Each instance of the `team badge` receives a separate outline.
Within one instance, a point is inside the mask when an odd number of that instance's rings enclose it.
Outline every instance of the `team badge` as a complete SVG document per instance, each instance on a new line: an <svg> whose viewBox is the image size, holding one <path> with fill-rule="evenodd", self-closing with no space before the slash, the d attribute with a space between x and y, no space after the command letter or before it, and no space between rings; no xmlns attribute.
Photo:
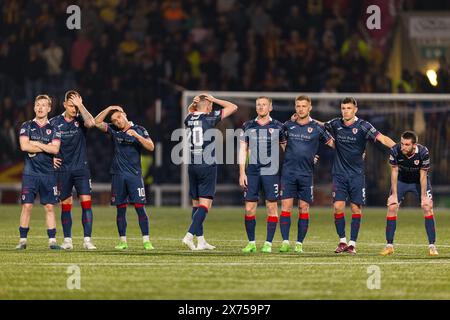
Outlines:
<svg viewBox="0 0 450 320"><path fill-rule="evenodd" d="M21 134L25 133L25 129L21 129L20 131L20 135Z"/></svg>
<svg viewBox="0 0 450 320"><path fill-rule="evenodd" d="M307 131L309 132L307 133L312 133L313 129L312 127L308 127Z"/></svg>
<svg viewBox="0 0 450 320"><path fill-rule="evenodd" d="M47 135L49 135L53 132L52 131L51 129L47 129L46 131Z"/></svg>
<svg viewBox="0 0 450 320"><path fill-rule="evenodd" d="M352 130L353 134L357 134L358 130L357 128L353 128Z"/></svg>
<svg viewBox="0 0 450 320"><path fill-rule="evenodd" d="M419 160L414 160L414 164L417 165L419 165Z"/></svg>
<svg viewBox="0 0 450 320"><path fill-rule="evenodd" d="M76 121L75 120L74 125L77 127L79 127L79 123Z"/></svg>
<svg viewBox="0 0 450 320"><path fill-rule="evenodd" d="M113 202L114 204L115 200L115 197L113 197L115 196L111 197L111 202Z"/></svg>
<svg viewBox="0 0 450 320"><path fill-rule="evenodd" d="M270 128L268 129L270 134L272 134L274 130L273 128Z"/></svg>

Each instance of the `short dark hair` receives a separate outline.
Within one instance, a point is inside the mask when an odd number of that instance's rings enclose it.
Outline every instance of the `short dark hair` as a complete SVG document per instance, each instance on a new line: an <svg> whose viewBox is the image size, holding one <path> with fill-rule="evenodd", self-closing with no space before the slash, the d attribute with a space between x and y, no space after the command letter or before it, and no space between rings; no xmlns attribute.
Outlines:
<svg viewBox="0 0 450 320"><path fill-rule="evenodd" d="M77 91L73 90L70 90L65 93L64 101L67 101L74 96L80 96L80 95Z"/></svg>
<svg viewBox="0 0 450 320"><path fill-rule="evenodd" d="M351 103L352 104L356 107L357 106L357 102L355 98L353 97L345 97L345 98L341 100L341 104L347 104Z"/></svg>
<svg viewBox="0 0 450 320"><path fill-rule="evenodd" d="M402 133L401 138L409 140L411 140L413 144L417 143L418 139L418 137L416 133L412 131L406 131Z"/></svg>

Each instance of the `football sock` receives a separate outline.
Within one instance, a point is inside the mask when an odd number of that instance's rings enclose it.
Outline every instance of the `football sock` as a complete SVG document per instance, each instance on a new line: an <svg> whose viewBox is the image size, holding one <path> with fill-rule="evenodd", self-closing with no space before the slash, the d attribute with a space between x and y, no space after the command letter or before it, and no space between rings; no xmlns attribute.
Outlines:
<svg viewBox="0 0 450 320"><path fill-rule="evenodd" d="M92 202L93 201L89 200L87 201L83 201L81 202L82 212L82 223L84 231L84 237L91 237L92 231L93 217L92 206Z"/></svg>
<svg viewBox="0 0 450 320"><path fill-rule="evenodd" d="M143 236L148 236L149 234L149 223L148 216L147 216L144 204L135 204L135 209L138 216L139 224L141 231L141 232Z"/></svg>
<svg viewBox="0 0 450 320"><path fill-rule="evenodd" d="M188 232L194 235L198 233L205 219L208 212L208 208L200 204L197 210L194 214L191 225L190 226Z"/></svg>
<svg viewBox="0 0 450 320"><path fill-rule="evenodd" d="M61 219L64 237L67 238L71 238L72 220L71 211L72 205L70 204L62 204L61 207L62 208Z"/></svg>
<svg viewBox="0 0 450 320"><path fill-rule="evenodd" d="M267 236L266 241L271 243L273 240L275 233L278 221L278 216L268 216L267 219Z"/></svg>
<svg viewBox="0 0 450 320"><path fill-rule="evenodd" d="M298 235L297 242L302 243L303 243L303 241L306 236L308 230L309 222L309 213L299 213L298 228Z"/></svg>
<svg viewBox="0 0 450 320"><path fill-rule="evenodd" d="M291 213L286 211L282 211L280 217L280 229L283 241L284 240L289 240L289 235L291 223Z"/></svg>
<svg viewBox="0 0 450 320"><path fill-rule="evenodd" d="M351 236L350 240L352 241L356 241L357 240L360 227L361 219L362 214L352 214L351 231Z"/></svg>
<svg viewBox="0 0 450 320"><path fill-rule="evenodd" d="M435 224L434 215L432 214L428 216L425 216L425 227L428 238L430 244L434 244L436 239Z"/></svg>
<svg viewBox="0 0 450 320"><path fill-rule="evenodd" d="M393 244L395 232L396 230L397 217L395 216L391 216L393 217L387 217L386 224L386 238L387 244Z"/></svg>
<svg viewBox="0 0 450 320"><path fill-rule="evenodd" d="M54 229L47 229L47 233L49 240L53 242L53 241L57 241L55 240L56 236L56 228L52 228Z"/></svg>
<svg viewBox="0 0 450 320"><path fill-rule="evenodd" d="M122 205L117 205L117 217L116 219L119 236L123 237L126 236L127 223L126 216L127 204L120 204Z"/></svg>
<svg viewBox="0 0 450 320"><path fill-rule="evenodd" d="M334 215L335 219L335 224L337 233L340 239L341 238L345 238L345 214L343 213L339 213Z"/></svg>
<svg viewBox="0 0 450 320"><path fill-rule="evenodd" d="M198 237L199 236L203 236L203 225L201 225L198 230L196 234L194 234ZM192 212L191 216L193 220L194 215L198 208L199 207L192 207Z"/></svg>
<svg viewBox="0 0 450 320"><path fill-rule="evenodd" d="M23 240L25 239L26 240L28 232L29 232L29 227L27 228L19 227L19 229L20 239Z"/></svg>
<svg viewBox="0 0 450 320"><path fill-rule="evenodd" d="M245 227L247 235L249 241L255 241L255 233L256 221L256 217L255 215L249 216L250 215L245 215Z"/></svg>

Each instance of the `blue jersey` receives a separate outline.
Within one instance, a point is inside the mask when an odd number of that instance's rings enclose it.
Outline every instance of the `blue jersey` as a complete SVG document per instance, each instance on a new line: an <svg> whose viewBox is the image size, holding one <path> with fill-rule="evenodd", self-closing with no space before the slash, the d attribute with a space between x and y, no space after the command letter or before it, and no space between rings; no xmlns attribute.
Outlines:
<svg viewBox="0 0 450 320"><path fill-rule="evenodd" d="M245 122L242 127L243 132L241 133L240 140L247 143L250 155L248 164L246 170L247 174L254 175L259 175L263 167L267 168L272 166L274 161L279 161L278 156L274 160L272 157L272 148L279 148L279 144L285 142L285 139L282 135L282 128L283 124L277 120L270 118L269 122L262 124L256 119ZM276 171L278 172L278 167Z"/></svg>
<svg viewBox="0 0 450 320"><path fill-rule="evenodd" d="M141 126L136 125L131 122L131 127L125 131L119 130L114 126L110 124L107 125L107 131L110 135L114 146L114 155L110 171L111 174L123 174L140 175L142 174L141 165L141 156L142 144L135 138L125 132L131 129L135 131L144 138L149 138L149 135L146 129Z"/></svg>
<svg viewBox="0 0 450 320"><path fill-rule="evenodd" d="M213 129L222 119L222 109L208 113L196 112L188 114L184 122L184 123L188 131L188 138L190 158L190 164L203 165L216 165L215 153L214 148L211 153L204 152L209 145L215 142L215 138L211 131L207 134L208 129Z"/></svg>
<svg viewBox="0 0 450 320"><path fill-rule="evenodd" d="M44 126L40 126L35 120L31 120L22 124L20 131L20 136L28 136L30 141L37 141L44 144L50 144L52 141L61 139L61 134L57 129L48 122ZM25 156L25 164L23 174L28 175L37 176L54 174L53 159L53 155L45 152L39 152L37 153L27 153Z"/></svg>
<svg viewBox="0 0 450 320"><path fill-rule="evenodd" d="M63 159L59 171L68 171L84 169L89 169L88 165L86 147L86 139L87 129L84 125L84 121L82 117L78 116L72 121L66 121L63 114L50 119L50 123L61 132L61 140L60 153L55 157Z"/></svg>
<svg viewBox="0 0 450 320"><path fill-rule="evenodd" d="M346 126L341 118L336 118L324 124L328 132L329 131L335 140L336 153L332 169L332 174L335 175L350 176L364 174L364 163L363 154L365 150L367 140L375 141L377 136L380 134L369 122L357 118L351 125Z"/></svg>
<svg viewBox="0 0 450 320"><path fill-rule="evenodd" d="M313 175L314 163L314 158L318 150L320 142L326 143L333 138L325 129L325 128L316 121L310 118L309 124L301 125L298 122L288 121L283 124L282 134L286 139L287 143L283 165L283 175L303 175L308 176Z"/></svg>
<svg viewBox="0 0 450 320"><path fill-rule="evenodd" d="M392 166L398 166L399 171L398 176L398 180L407 183L420 183L420 169L429 170L430 166L430 158L428 149L425 146L418 144L413 154L409 157L405 155L401 152L400 144L396 144L393 148L391 148L390 154L389 161Z"/></svg>

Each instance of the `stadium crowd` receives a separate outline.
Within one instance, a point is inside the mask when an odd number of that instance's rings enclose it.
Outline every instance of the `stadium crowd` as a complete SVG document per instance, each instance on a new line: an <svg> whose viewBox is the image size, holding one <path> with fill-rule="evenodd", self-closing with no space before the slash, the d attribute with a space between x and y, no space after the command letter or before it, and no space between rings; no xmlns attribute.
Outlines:
<svg viewBox="0 0 450 320"><path fill-rule="evenodd" d="M180 125L179 98L180 88L220 90L323 92L449 92L450 67L444 60L438 74L439 84L437 88L431 86L425 76L419 72L412 73L405 70L401 81L395 84L384 74L386 60L375 58L369 42L358 31L358 23L361 12L361 1L304 0L239 1L229 0L179 0L137 1L115 0L77 1L82 10L82 27L80 31L69 30L66 26L68 1L0 0L1 14L0 29L0 159L2 167L15 163L22 158L18 145L17 129L22 122L33 117L32 107L35 95L45 92L54 98L53 116L62 112L62 98L66 90L75 88L82 94L85 104L94 116L105 106L112 103L124 105L130 119L134 119L147 128L154 139L168 145L171 132ZM104 147L106 138L91 129L89 151L94 181L109 181L107 165L94 159L108 158L109 149ZM173 165L166 165L158 173L167 182L179 182L178 168ZM161 97L163 107L161 124L155 125L155 101ZM404 10L427 9L424 1L405 1ZM244 119L235 116L233 127L240 127ZM163 159L170 159L170 148L164 148ZM448 6L448 2L440 1L441 5Z"/></svg>

